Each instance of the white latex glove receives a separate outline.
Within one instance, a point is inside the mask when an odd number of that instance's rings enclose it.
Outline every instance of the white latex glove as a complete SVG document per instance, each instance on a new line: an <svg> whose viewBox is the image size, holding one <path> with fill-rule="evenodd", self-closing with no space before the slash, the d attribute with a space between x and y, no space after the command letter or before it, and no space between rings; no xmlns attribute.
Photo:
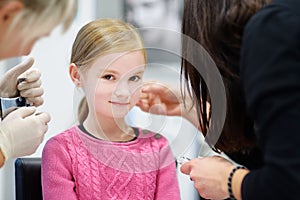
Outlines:
<svg viewBox="0 0 300 200"><path fill-rule="evenodd" d="M8 115L4 119L0 124L0 147L4 155L6 160L10 158L20 157L34 153L42 141L44 137L44 135L48 129L48 125L47 124L50 120L50 115L44 112L42 113L35 113L36 109L35 107L21 107L16 110L12 112Z"/></svg>
<svg viewBox="0 0 300 200"><path fill-rule="evenodd" d="M30 69L34 62L34 58L30 58L25 61L14 67L4 74L4 75L0 80L0 97L15 97L20 95L23 97L25 97L30 105L39 106L43 104L43 100L42 96L44 92L43 88L41 86L41 78L40 80L41 74L38 69ZM26 80L18 84L18 79L23 78Z"/></svg>

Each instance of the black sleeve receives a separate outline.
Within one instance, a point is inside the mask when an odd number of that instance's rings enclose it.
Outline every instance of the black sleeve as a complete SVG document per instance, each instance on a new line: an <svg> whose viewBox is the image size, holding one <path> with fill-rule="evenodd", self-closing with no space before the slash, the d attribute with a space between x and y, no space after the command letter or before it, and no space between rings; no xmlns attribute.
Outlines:
<svg viewBox="0 0 300 200"><path fill-rule="evenodd" d="M299 0L274 0L274 2L260 11L252 17L245 28L244 33L241 56L240 72L246 98L247 110L254 120L255 124L255 131L257 135L259 144L263 154L264 167L252 171L244 178L242 186L242 200L290 199L288 200L300 199L300 19L299 15L300 5Z"/></svg>

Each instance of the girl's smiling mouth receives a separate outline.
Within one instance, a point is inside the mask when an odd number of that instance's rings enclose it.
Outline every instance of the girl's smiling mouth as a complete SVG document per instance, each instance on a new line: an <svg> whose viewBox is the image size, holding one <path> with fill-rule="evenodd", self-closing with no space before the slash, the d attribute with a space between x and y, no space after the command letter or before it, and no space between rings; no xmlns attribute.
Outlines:
<svg viewBox="0 0 300 200"><path fill-rule="evenodd" d="M110 101L108 102L114 105L118 105L123 106L131 105L130 104L129 102L122 102L114 101Z"/></svg>

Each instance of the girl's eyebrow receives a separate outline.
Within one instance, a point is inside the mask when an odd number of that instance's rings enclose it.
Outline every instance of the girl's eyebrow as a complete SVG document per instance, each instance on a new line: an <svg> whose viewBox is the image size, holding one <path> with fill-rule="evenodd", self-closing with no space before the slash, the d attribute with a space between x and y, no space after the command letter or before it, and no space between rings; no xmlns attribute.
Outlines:
<svg viewBox="0 0 300 200"><path fill-rule="evenodd" d="M102 74L106 73L119 74L117 75L121 74L116 70L112 69L107 69L103 68L105 69L101 69L98 71ZM129 73L136 74L142 74L146 71L144 69L140 69L134 72L135 71L129 71Z"/></svg>
<svg viewBox="0 0 300 200"><path fill-rule="evenodd" d="M140 70L140 71L135 72L135 74L143 74L144 72L144 70Z"/></svg>
<svg viewBox="0 0 300 200"><path fill-rule="evenodd" d="M111 73L118 74L120 73L116 70L110 69L106 69L108 70L101 70L102 73ZM138 70L140 71L133 72L135 74L140 74L144 73L144 70ZM129 72L131 73L133 73L131 72Z"/></svg>
<svg viewBox="0 0 300 200"><path fill-rule="evenodd" d="M118 74L120 73L116 70L110 69L104 69L99 71L101 71L101 73L109 73Z"/></svg>

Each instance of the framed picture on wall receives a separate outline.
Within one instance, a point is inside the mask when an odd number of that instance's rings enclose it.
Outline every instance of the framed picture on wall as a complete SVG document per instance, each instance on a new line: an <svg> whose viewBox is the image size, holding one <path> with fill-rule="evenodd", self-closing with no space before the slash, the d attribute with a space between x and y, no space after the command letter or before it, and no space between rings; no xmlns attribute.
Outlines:
<svg viewBox="0 0 300 200"><path fill-rule="evenodd" d="M180 62L180 55L174 55L180 53L181 39L180 33L181 31L182 5L183 5L182 0L124 0L124 20L132 24L137 28L138 28L144 41L147 52L148 62Z"/></svg>

